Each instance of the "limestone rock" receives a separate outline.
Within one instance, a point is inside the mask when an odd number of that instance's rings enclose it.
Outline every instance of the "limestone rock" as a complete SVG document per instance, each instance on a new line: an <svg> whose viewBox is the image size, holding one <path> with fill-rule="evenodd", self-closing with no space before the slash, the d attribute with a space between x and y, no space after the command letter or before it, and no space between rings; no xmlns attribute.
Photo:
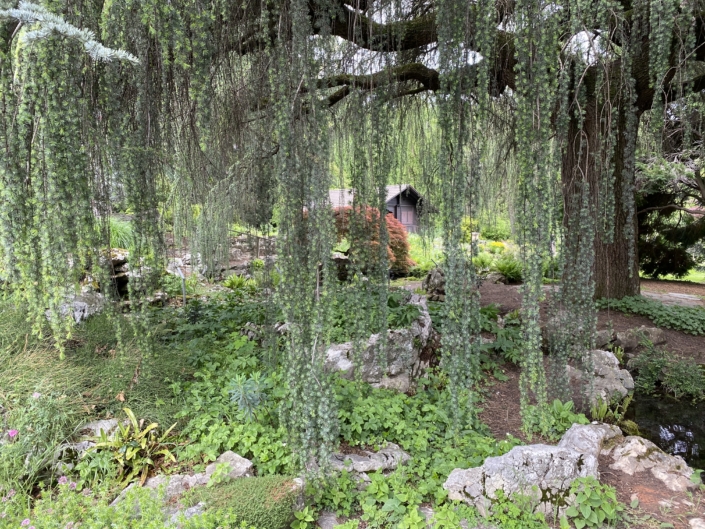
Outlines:
<svg viewBox="0 0 705 529"><path fill-rule="evenodd" d="M253 472L253 465L251 461L231 451L226 451L217 458L215 462L210 464L206 467L205 474L209 479L219 464L226 463L230 466L230 470L227 475L231 479L235 479L243 477L251 476Z"/></svg>
<svg viewBox="0 0 705 529"><path fill-rule="evenodd" d="M431 269L422 283L422 288L430 295L445 295L445 279L443 270L439 267L435 267L437 268Z"/></svg>
<svg viewBox="0 0 705 529"><path fill-rule="evenodd" d="M701 518L694 518L689 520L689 524L691 528L692 529L705 529L705 519Z"/></svg>
<svg viewBox="0 0 705 529"><path fill-rule="evenodd" d="M398 445L391 443L387 443L385 447L377 452L365 451L365 455L351 454L335 454L331 456L331 466L336 470L341 471L345 469L360 473L372 472L380 470L393 470L410 459L410 455L401 449Z"/></svg>
<svg viewBox="0 0 705 529"><path fill-rule="evenodd" d="M338 519L334 512L328 511L321 511L321 512L317 521L317 525L322 529L333 529L339 525Z"/></svg>
<svg viewBox="0 0 705 529"><path fill-rule="evenodd" d="M606 330L601 330L596 332L595 341L595 345L598 349L602 349L608 346L614 339L614 331L609 329L604 329Z"/></svg>
<svg viewBox="0 0 705 529"><path fill-rule="evenodd" d="M557 447L567 448L583 454L589 454L595 457L599 456L605 444L610 441L621 436L621 431L619 427L612 425L598 423L586 425L574 424L563 436Z"/></svg>
<svg viewBox="0 0 705 529"><path fill-rule="evenodd" d="M231 469L227 475L232 479L240 478L252 475L253 464L248 460L231 451L227 451L220 455L215 462L207 466L205 472L198 473L191 475L178 474L170 475L157 475L146 480L144 487L148 489L158 489L164 486L164 501L168 503L172 499L177 497L194 487L207 485L218 463L227 463ZM128 487L116 499L113 503L115 503L123 497Z"/></svg>
<svg viewBox="0 0 705 529"><path fill-rule="evenodd" d="M171 524L178 524L182 520L187 520L196 516L200 515L204 513L206 508L206 503L202 502L197 503L197 504L182 511L178 511L171 515L170 520Z"/></svg>
<svg viewBox="0 0 705 529"><path fill-rule="evenodd" d="M582 454L571 449L558 446L539 445L517 446L503 456L487 458L483 465L477 468L453 470L443 486L448 491L450 500L460 500L474 506L484 515L488 514L492 502L496 497L497 491L502 490L506 496L519 493L533 498L538 505L537 510L546 513L552 512L554 499L559 503L564 502L573 481L578 478L590 476L599 477L597 458L591 454Z"/></svg>
<svg viewBox="0 0 705 529"><path fill-rule="evenodd" d="M631 331L626 331L622 332L618 332L616 335L615 345L621 347L625 352L629 352L636 348L639 344L639 340L637 336Z"/></svg>
<svg viewBox="0 0 705 529"><path fill-rule="evenodd" d="M664 331L662 329L655 327L648 327L642 326L632 331L639 335L643 335L646 339L650 341L655 345L661 345L666 343L666 339Z"/></svg>
<svg viewBox="0 0 705 529"><path fill-rule="evenodd" d="M164 486L164 501L168 502L172 499L180 496L188 490L198 486L203 486L207 484L209 480L209 476L204 473L198 473L193 475L185 475L177 474L169 476L167 475L158 475L148 479L144 484L144 488L151 489L158 489Z"/></svg>
<svg viewBox="0 0 705 529"><path fill-rule="evenodd" d="M110 438L118 428L118 423L117 419L105 419L103 420L99 420L87 423L80 428L79 432L88 436L97 437L101 435L101 431L105 433Z"/></svg>
<svg viewBox="0 0 705 529"><path fill-rule="evenodd" d="M407 328L387 331L386 357L386 369L381 368L379 361L380 355L379 349L380 334L372 334L360 354L358 361L360 379L375 386L405 392L409 390L411 381L421 369L420 354L428 341L432 326L425 298L419 295L412 295L408 303L418 305L420 312L418 318ZM326 352L325 370L330 371L339 371L342 377L352 380L356 378L353 347L352 341L341 344L332 344Z"/></svg>
<svg viewBox="0 0 705 529"><path fill-rule="evenodd" d="M103 309L105 302L103 295L97 292L91 290L87 290L77 295L70 295L65 302L61 304L58 311L61 317L65 317L72 316L77 324L93 315L98 313ZM46 310L46 318L50 320L52 316L50 311Z"/></svg>
<svg viewBox="0 0 705 529"><path fill-rule="evenodd" d="M651 327L641 326L641 327L628 330L623 332L617 333L615 344L623 348L625 352L630 352L635 349L640 343L643 338L651 342L655 345L660 345L666 342L665 334L662 329L655 327Z"/></svg>
<svg viewBox="0 0 705 529"><path fill-rule="evenodd" d="M634 382L630 373L625 369L621 369L618 361L614 354L608 351L594 350L588 353L592 364L594 380L591 385L590 401L593 405L600 399L606 402L626 397L630 390L634 389ZM571 366L566 367L569 377L573 380L582 380L582 373Z"/></svg>
<svg viewBox="0 0 705 529"><path fill-rule="evenodd" d="M653 476L663 482L668 489L675 492L681 492L695 486L690 480L693 471L680 456L675 456L664 453L652 442L637 436L628 436L625 441L613 450L612 455L614 462L609 467L615 470L620 470L632 476L641 472L649 470Z"/></svg>
<svg viewBox="0 0 705 529"><path fill-rule="evenodd" d="M492 284L507 284L508 282L506 277L502 274L498 272L491 272L484 278L484 282Z"/></svg>

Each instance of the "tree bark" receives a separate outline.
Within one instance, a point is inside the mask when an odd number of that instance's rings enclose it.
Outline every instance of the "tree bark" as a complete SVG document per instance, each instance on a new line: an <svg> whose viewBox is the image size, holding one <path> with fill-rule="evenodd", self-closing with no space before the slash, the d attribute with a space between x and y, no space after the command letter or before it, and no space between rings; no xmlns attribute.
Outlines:
<svg viewBox="0 0 705 529"><path fill-rule="evenodd" d="M613 235L611 243L601 225L600 215L605 205L600 202L606 194L599 192L604 185L600 161L603 157L601 119L604 115L595 94L589 89L582 123L571 117L568 128L568 142L563 154L561 179L565 206L564 223L567 238L577 240L594 235L594 261L592 268L595 298L619 298L638 295L640 291L638 257L636 242L638 237L635 213L630 214L624 199L623 187L627 178L634 178L633 174L627 175L625 169L626 156L634 156L634 152L627 149L626 125L626 112L621 103L617 120L616 143L612 160L614 167L614 206ZM597 220L593 230L579 224L569 225L568 219L577 217L581 203L582 182L589 184L589 205L592 218ZM566 255L566 267L579 267L576 255ZM630 222L633 227L633 236L629 237L624 231ZM627 182L633 205L634 189L633 182ZM630 245L633 251L630 267Z"/></svg>

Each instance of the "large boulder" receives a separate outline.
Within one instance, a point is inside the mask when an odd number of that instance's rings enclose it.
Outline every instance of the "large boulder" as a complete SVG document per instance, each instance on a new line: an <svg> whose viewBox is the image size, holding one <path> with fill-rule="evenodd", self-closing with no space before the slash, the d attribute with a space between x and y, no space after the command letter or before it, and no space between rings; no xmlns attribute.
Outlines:
<svg viewBox="0 0 705 529"><path fill-rule="evenodd" d="M547 514L553 512L554 505L561 506L566 503L570 487L574 480L581 477L598 477L598 460L594 455L580 453L568 448L538 444L527 446L517 446L503 456L487 458L482 466L477 468L453 470L443 486L448 492L449 499L463 501L474 506L484 515L488 514L492 503L501 489L506 497L516 493L531 497L537 504L537 510Z"/></svg>
<svg viewBox="0 0 705 529"><path fill-rule="evenodd" d="M575 479L590 476L599 478L598 457L604 446L620 435L619 429L613 426L598 424L585 425L573 425L564 435L557 447L540 444L516 447L503 456L487 458L481 467L453 470L443 486L449 492L449 499L463 501L476 507L484 515L488 515L499 490L507 496L517 493L534 498L538 511L549 514L557 507L562 510L571 503L570 488Z"/></svg>
<svg viewBox="0 0 705 529"><path fill-rule="evenodd" d="M615 345L619 346L627 353L631 352L638 347L642 340L650 341L654 345L660 345L665 343L666 339L664 331L656 327L652 327L640 326L642 327L626 330L628 331L618 332L616 335Z"/></svg>
<svg viewBox="0 0 705 529"><path fill-rule="evenodd" d="M559 447L570 449L583 454L588 454L598 457L606 446L616 439L620 439L622 433L619 427L613 425L598 423L585 425L574 424L565 433L558 444Z"/></svg>
<svg viewBox="0 0 705 529"><path fill-rule="evenodd" d="M588 397L591 405L596 404L599 400L610 402L626 397L630 391L634 389L634 381L629 371L620 368L619 362L612 352L600 350L589 351L588 363L592 365L593 380L586 383L589 393ZM569 365L565 367L572 382L583 383L583 372Z"/></svg>
<svg viewBox="0 0 705 529"><path fill-rule="evenodd" d="M682 492L696 486L690 479L693 471L680 456L674 456L665 453L650 441L636 436L629 436L619 445L613 448L611 455L614 462L609 467L615 470L619 470L632 476L648 470L656 478L663 482L668 489L675 492Z"/></svg>
<svg viewBox="0 0 705 529"><path fill-rule="evenodd" d="M422 369L421 353L428 341L431 330L431 321L425 298L419 295L412 295L409 303L419 306L419 317L407 328L387 331L386 360L384 367L380 362L381 352L380 334L373 334L362 348L356 360L353 342L331 345L326 353L325 369L330 372L337 371L345 378L352 380L358 377L373 386L405 392L409 390L413 379Z"/></svg>
<svg viewBox="0 0 705 529"><path fill-rule="evenodd" d="M105 306L105 300L103 295L90 289L85 289L81 294L74 294L68 297L65 302L60 305L58 312L61 318L72 317L77 324L87 319L91 316L102 311ZM46 315L47 319L51 321L52 315L51 311L47 310Z"/></svg>

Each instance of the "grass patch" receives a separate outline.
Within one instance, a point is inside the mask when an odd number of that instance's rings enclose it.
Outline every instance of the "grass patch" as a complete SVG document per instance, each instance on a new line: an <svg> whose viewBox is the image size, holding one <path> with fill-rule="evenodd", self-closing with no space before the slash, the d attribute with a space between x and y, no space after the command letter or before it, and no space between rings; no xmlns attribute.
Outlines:
<svg viewBox="0 0 705 529"><path fill-rule="evenodd" d="M649 280L674 281L683 282L691 282L701 284L705 283L705 271L699 271L694 269L690 271L684 276L679 278L672 275L668 275L662 276L656 279L643 274L639 274L641 278Z"/></svg>
<svg viewBox="0 0 705 529"><path fill-rule="evenodd" d="M111 217L109 221L110 237L110 244L112 248L119 248L126 249L132 247L133 237L133 231L131 223L127 220L123 220Z"/></svg>
<svg viewBox="0 0 705 529"><path fill-rule="evenodd" d="M20 487L31 487L41 480L51 483L52 473L49 469L54 450L73 435L80 425L95 419L124 415L121 408L130 407L140 419L166 427L173 423L182 403L174 395L171 385L175 380L190 376L191 371L184 357L175 348L157 347L151 356L143 354L137 346L130 325L125 325L124 349L118 348L113 321L105 314L95 315L77 328L65 352L65 358L61 359L52 339L33 336L21 310L6 303L0 305L0 397L0 431L19 430L16 442L0 448L0 460L3 450L12 450L11 458L24 462L26 454L37 454L39 450L46 454L25 465L0 465L1 478Z"/></svg>

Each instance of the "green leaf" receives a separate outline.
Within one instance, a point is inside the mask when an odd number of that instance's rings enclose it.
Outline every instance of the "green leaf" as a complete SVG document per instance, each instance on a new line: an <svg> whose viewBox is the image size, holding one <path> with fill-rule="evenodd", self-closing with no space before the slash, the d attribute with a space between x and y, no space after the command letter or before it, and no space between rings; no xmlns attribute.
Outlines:
<svg viewBox="0 0 705 529"><path fill-rule="evenodd" d="M565 512L566 515L572 517L576 517L580 514L576 506L570 506Z"/></svg>

